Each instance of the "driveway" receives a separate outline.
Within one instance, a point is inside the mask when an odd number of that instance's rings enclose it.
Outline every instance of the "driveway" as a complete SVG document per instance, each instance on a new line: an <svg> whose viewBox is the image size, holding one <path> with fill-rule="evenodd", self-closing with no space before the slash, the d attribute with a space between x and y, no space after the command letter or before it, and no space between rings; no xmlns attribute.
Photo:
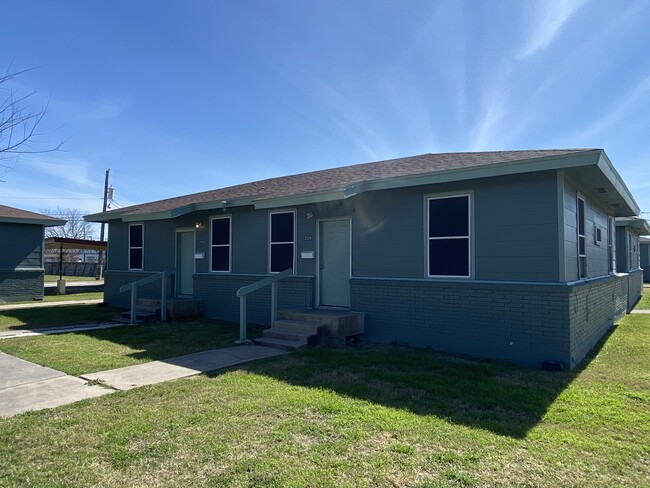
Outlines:
<svg viewBox="0 0 650 488"><path fill-rule="evenodd" d="M0 417L8 417L31 410L37 410L54 407L78 401L83 399L101 396L113 392L114 390L98 386L81 379L50 368L44 367L0 352Z"/></svg>

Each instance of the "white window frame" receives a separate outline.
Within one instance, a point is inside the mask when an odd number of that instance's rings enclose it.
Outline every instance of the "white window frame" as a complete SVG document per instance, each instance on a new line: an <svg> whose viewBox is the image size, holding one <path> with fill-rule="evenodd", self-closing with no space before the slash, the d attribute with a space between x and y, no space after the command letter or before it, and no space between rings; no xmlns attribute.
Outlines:
<svg viewBox="0 0 650 488"><path fill-rule="evenodd" d="M461 192L459 193L451 193L426 196L425 202L426 236L426 274L428 278L449 279L465 279L472 278L473 274L473 263L472 254L473 244L472 240L473 236L472 213L472 192ZM430 207L429 202L432 200L437 200L455 198L461 198L466 196L468 204L468 236L462 236L436 237L430 237L430 220L429 215ZM444 240L458 239L467 239L468 243L468 275L430 275L430 253L429 242L432 240Z"/></svg>
<svg viewBox="0 0 650 488"><path fill-rule="evenodd" d="M209 230L210 234L210 245L209 250L210 254L209 263L209 269L211 273L230 273L232 269L232 242L233 238L232 231L232 217L231 213L226 215L216 216L210 218L210 226ZM222 219L229 219L229 240L228 244L213 244L213 221ZM229 249L228 270L213 270L213 264L212 251L214 247L228 247Z"/></svg>
<svg viewBox="0 0 650 488"><path fill-rule="evenodd" d="M272 256L271 249L273 244L293 244L292 268L295 275L296 271L296 262L297 240L296 238L297 234L297 213L295 209L291 209L287 210L277 210L269 212L268 223L268 272L271 274L276 274L283 271L271 271L272 266L271 257ZM279 214L284 214L287 213L293 213L293 241L281 242L272 242L272 215Z"/></svg>
<svg viewBox="0 0 650 488"><path fill-rule="evenodd" d="M578 273L578 278L580 279L587 278L587 241L586 237L587 227L587 215L586 217L587 210L585 197L578 192L576 195L576 225L577 247ZM582 224L585 234L580 234L580 202L582 202L583 211L582 220L583 218ZM580 240L582 237L584 244L584 254L580 254Z"/></svg>
<svg viewBox="0 0 650 488"><path fill-rule="evenodd" d="M144 223L133 223L129 224L128 235L128 270L140 271L144 270L144 263L145 253L144 249L145 239L145 227ZM142 246L131 246L131 227L135 226L139 226L142 230ZM131 265L131 249L142 249L142 262L140 268L133 268Z"/></svg>

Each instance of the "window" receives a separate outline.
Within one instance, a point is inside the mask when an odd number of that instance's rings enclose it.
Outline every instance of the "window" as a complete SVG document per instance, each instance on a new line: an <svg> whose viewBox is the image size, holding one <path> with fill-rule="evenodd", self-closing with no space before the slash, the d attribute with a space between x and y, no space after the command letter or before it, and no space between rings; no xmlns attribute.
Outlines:
<svg viewBox="0 0 650 488"><path fill-rule="evenodd" d="M428 228L427 232L428 244L428 276L433 277L470 277L470 195L459 195L448 197L434 197L428 199Z"/></svg>
<svg viewBox="0 0 650 488"><path fill-rule="evenodd" d="M585 200L579 196L577 198L577 229L578 259L579 277L583 278L587 276L586 271L586 240L585 231L586 227L585 208Z"/></svg>
<svg viewBox="0 0 650 488"><path fill-rule="evenodd" d="M295 214L294 210L287 212L270 213L270 273L282 272L287 269L294 268L295 228L294 230Z"/></svg>
<svg viewBox="0 0 650 488"><path fill-rule="evenodd" d="M144 235L144 224L129 224L129 270L142 270L143 268Z"/></svg>
<svg viewBox="0 0 650 488"><path fill-rule="evenodd" d="M230 272L231 264L231 216L217 217L211 219L211 271L216 272Z"/></svg>
<svg viewBox="0 0 650 488"><path fill-rule="evenodd" d="M595 245L600 246L602 243L602 228L599 226L595 224L594 227L594 241Z"/></svg>

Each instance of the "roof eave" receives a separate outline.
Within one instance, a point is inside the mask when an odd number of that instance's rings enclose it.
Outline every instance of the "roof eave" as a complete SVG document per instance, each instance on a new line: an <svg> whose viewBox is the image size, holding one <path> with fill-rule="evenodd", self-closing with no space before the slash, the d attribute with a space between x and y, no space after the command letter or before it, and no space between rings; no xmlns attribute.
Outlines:
<svg viewBox="0 0 650 488"><path fill-rule="evenodd" d="M57 226L61 226L66 224L68 220L52 219L24 218L11 217L1 217L0 222L9 223L27 224L34 225L42 225L48 227Z"/></svg>

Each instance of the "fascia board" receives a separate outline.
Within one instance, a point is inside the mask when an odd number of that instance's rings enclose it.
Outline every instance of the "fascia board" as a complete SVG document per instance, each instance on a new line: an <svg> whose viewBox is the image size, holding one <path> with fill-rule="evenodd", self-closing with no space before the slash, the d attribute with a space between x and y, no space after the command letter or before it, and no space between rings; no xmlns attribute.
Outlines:
<svg viewBox="0 0 650 488"><path fill-rule="evenodd" d="M254 200L253 203L256 209L268 209L307 204L341 200L347 198L352 195L346 195L346 189L336 189L322 192L303 194L291 196L258 200Z"/></svg>
<svg viewBox="0 0 650 488"><path fill-rule="evenodd" d="M255 208L263 209L322 202L349 198L364 192L450 182L526 173L539 171L565 169L598 164L598 157L602 151L597 149L584 152L541 158L530 161L522 160L500 163L482 167L476 167L397 177L356 183L347 187L322 192L259 200L255 200Z"/></svg>
<svg viewBox="0 0 650 488"><path fill-rule="evenodd" d="M223 209L224 207L221 200L219 201L214 201L201 203L197 203L193 205L193 210L197 211L204 210L208 210ZM254 199L251 197L247 197L245 198L241 198L231 199L227 200L227 204L226 209L234 207L247 206L253 205Z"/></svg>
<svg viewBox="0 0 650 488"><path fill-rule="evenodd" d="M598 167L606 178L607 178L621 196L630 209L630 215L638 215L640 212L640 208L634 199L631 193L605 153L602 150L598 162Z"/></svg>
<svg viewBox="0 0 650 488"><path fill-rule="evenodd" d="M54 226L61 226L66 224L67 220L35 219L22 218L6 217L0 218L0 222L7 223L12 223L32 225L42 225L47 227Z"/></svg>

